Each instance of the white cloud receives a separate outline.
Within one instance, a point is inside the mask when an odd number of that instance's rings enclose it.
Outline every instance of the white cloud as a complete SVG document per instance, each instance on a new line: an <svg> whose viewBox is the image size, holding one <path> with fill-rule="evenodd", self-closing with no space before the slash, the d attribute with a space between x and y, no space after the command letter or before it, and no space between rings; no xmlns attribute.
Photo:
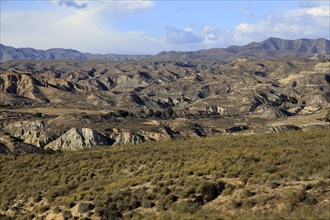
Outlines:
<svg viewBox="0 0 330 220"><path fill-rule="evenodd" d="M183 30L177 29L173 27L167 27L166 30L166 41L167 43L176 44L182 44L199 43L203 41L204 39L201 37L193 33L191 28L186 30Z"/></svg>
<svg viewBox="0 0 330 220"><path fill-rule="evenodd" d="M82 9L86 8L89 10L94 10L110 12L116 12L135 11L143 9L152 8L155 4L153 0L99 0L53 0L53 2L59 5L63 5L68 7L72 7L78 9Z"/></svg>
<svg viewBox="0 0 330 220"><path fill-rule="evenodd" d="M309 8L311 9L307 10L307 13L312 15L315 16L329 17L330 15L330 6L319 6L321 7L317 7Z"/></svg>
<svg viewBox="0 0 330 220"><path fill-rule="evenodd" d="M83 2L75 0L56 0L57 4L62 5L64 5L68 7L72 7L78 9L82 9L87 7L87 3L85 2Z"/></svg>
<svg viewBox="0 0 330 220"><path fill-rule="evenodd" d="M40 49L45 49L57 47L78 49L84 52L103 53L129 53L134 54L158 52L157 48L163 48L160 46L154 46L155 42L150 43L148 40L141 38L141 32L132 31L120 32L108 23L104 23L104 15L111 13L119 13L124 16L126 12L130 12L142 10L153 6L153 1L149 0L134 0L130 1L115 0L111 1L60 1L69 8L58 7L51 11L1 11L1 43L17 47L32 47ZM80 10L75 10L76 6L85 7ZM56 6L59 1L56 1Z"/></svg>
<svg viewBox="0 0 330 220"><path fill-rule="evenodd" d="M291 10L282 10L274 12L268 15L266 19L262 21L255 23L241 23L236 26L234 32L234 38L236 41L240 41L244 43L247 43L253 40L255 41L262 40L266 38L271 36L284 38L288 39L307 38L320 38L318 37L330 38L329 29L330 14L329 10L329 6L325 5L321 5L319 6L310 8L306 8L308 7Z"/></svg>

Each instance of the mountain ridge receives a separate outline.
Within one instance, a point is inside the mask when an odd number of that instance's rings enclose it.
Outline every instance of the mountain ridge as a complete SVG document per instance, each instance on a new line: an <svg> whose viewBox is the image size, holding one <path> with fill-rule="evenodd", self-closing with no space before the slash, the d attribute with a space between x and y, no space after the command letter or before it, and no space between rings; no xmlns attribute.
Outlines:
<svg viewBox="0 0 330 220"><path fill-rule="evenodd" d="M84 53L77 50L73 49L53 48L45 50L41 50L28 47L29 48L17 48L0 44L0 62L4 62L12 60L58 60L62 59L67 60L65 59L82 60L105 60L122 61L126 61L139 59L148 57L150 55L132 55L124 54L126 55L112 54L110 53L102 55L103 54L98 54Z"/></svg>
<svg viewBox="0 0 330 220"><path fill-rule="evenodd" d="M330 41L323 38L311 39L303 38L294 40L290 40L273 37L270 37L263 41L257 42L252 42L242 46L233 45L226 48L215 48L192 51L163 51L154 55L134 55L124 54L122 55L109 53L107 54L100 54L84 53L73 49L53 48L45 50L39 50L32 48L17 48L0 44L0 62L4 62L12 60L20 60L24 59L31 60L100 60L125 61L128 61L144 59L150 59L153 61L187 61L187 60L215 62L222 61L229 61L237 57L260 58L265 58L269 59L276 58L292 58L315 59L330 59Z"/></svg>
<svg viewBox="0 0 330 220"><path fill-rule="evenodd" d="M287 40L279 38L272 37L260 42L252 42L242 46L233 45L226 48L214 48L201 50L193 52L182 52L176 51L162 52L153 56L161 60L168 59L177 60L194 59L200 61L209 61L213 62L222 61L228 61L238 57L257 58L265 58L269 59L276 58L289 58L318 59L330 59L330 41L322 38L312 39L308 39L304 38L295 40Z"/></svg>
<svg viewBox="0 0 330 220"><path fill-rule="evenodd" d="M311 39L303 38L294 40L290 40L273 37L271 37L261 42L252 42L242 46L233 45L226 48L214 48L195 51L163 51L154 55L122 55L109 53L107 54L100 54L84 53L74 49L53 48L45 50L40 50L32 48L17 48L0 44L0 62L4 62L12 60L28 59L29 60L56 60L60 59L87 60L101 60L124 61L137 60L147 58L154 60L180 60L180 61L188 59L216 61L227 61L239 57L262 58L294 58L319 59L330 59L330 41L323 38Z"/></svg>

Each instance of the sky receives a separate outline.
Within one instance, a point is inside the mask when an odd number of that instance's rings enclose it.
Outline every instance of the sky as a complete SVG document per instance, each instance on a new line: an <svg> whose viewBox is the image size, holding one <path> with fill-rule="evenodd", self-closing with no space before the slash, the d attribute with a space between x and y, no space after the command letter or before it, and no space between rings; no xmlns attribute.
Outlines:
<svg viewBox="0 0 330 220"><path fill-rule="evenodd" d="M123 54L154 54L164 51L192 51L213 48L223 48L233 45L243 45L253 41L258 42L274 36L285 39L314 38L330 39L330 1L304 0L272 0L264 1L214 0L210 1L204 0L129 0L0 0L0 43L8 46L19 47L30 47L38 49L61 48L70 48L85 52L104 54L108 53Z"/></svg>

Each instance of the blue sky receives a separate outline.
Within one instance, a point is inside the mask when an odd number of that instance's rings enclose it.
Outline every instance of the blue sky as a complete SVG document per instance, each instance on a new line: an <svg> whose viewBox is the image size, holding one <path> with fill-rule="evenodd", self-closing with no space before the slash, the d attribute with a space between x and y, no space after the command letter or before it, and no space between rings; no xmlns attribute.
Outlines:
<svg viewBox="0 0 330 220"><path fill-rule="evenodd" d="M137 0L48 0L0 0L1 6L1 27L0 39L2 44L18 47L31 47L39 49L58 48L70 48L92 53L151 54L171 50L188 51L220 47L226 47L230 45L243 45L252 41L261 41L269 37L278 37L287 39L310 38L330 38L329 27L330 20L329 1L301 0L263 1L227 1L215 0L211 1Z"/></svg>

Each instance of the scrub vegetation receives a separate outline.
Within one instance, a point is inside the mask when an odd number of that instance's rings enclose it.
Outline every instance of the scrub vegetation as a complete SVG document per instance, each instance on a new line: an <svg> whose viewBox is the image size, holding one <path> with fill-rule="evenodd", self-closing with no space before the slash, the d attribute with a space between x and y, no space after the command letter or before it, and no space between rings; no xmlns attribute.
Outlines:
<svg viewBox="0 0 330 220"><path fill-rule="evenodd" d="M293 131L284 133L244 135L228 135L204 138L186 139L179 139L172 141L148 142L136 145L116 146L70 152L46 152L35 154L18 155L12 154L0 155L0 214L0 218L15 219L43 219L50 213L63 215L65 219L72 219L78 214L71 211L78 206L78 213L86 219L114 219L118 218L139 219L227 219L235 218L286 219L296 218L329 219L330 177L329 130L317 131Z"/></svg>

